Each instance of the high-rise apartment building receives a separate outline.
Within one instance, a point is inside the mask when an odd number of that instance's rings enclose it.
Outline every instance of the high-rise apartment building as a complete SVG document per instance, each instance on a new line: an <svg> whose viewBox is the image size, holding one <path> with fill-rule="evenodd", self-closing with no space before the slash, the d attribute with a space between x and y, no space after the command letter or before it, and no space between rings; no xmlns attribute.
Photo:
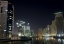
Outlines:
<svg viewBox="0 0 64 44"><path fill-rule="evenodd" d="M47 25L47 30L46 28L47 34L51 35L51 25Z"/></svg>
<svg viewBox="0 0 64 44"><path fill-rule="evenodd" d="M12 35L12 30L14 26L14 7L12 3L8 1L3 1L5 0L1 1L0 2L0 37L11 37Z"/></svg>
<svg viewBox="0 0 64 44"><path fill-rule="evenodd" d="M25 36L30 36L31 34L30 26L28 22L26 26L25 24L24 32L25 30Z"/></svg>
<svg viewBox="0 0 64 44"><path fill-rule="evenodd" d="M55 18L57 30L57 34L62 34L63 32L63 13L61 12L56 12L58 13L53 13L55 14Z"/></svg>
<svg viewBox="0 0 64 44"><path fill-rule="evenodd" d="M56 22L57 21L53 20L51 26L51 34L52 36L56 36L57 32Z"/></svg>
<svg viewBox="0 0 64 44"><path fill-rule="evenodd" d="M23 36L25 31L24 32L25 26L25 22L24 21L20 21L18 20L16 24L17 25L18 35L19 36Z"/></svg>
<svg viewBox="0 0 64 44"><path fill-rule="evenodd" d="M15 24L17 24L18 35L21 36L30 36L31 34L30 26L28 22L26 26L26 23L23 21L19 21Z"/></svg>

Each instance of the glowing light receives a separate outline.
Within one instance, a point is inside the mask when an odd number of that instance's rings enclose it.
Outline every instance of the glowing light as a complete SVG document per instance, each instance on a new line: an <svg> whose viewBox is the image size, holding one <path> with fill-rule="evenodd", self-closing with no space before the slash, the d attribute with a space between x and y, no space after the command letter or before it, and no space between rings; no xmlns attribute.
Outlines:
<svg viewBox="0 0 64 44"><path fill-rule="evenodd" d="M21 26L21 24L18 25Z"/></svg>
<svg viewBox="0 0 64 44"><path fill-rule="evenodd" d="M25 23L24 21L23 23Z"/></svg>
<svg viewBox="0 0 64 44"><path fill-rule="evenodd" d="M4 10L7 11L9 10Z"/></svg>
<svg viewBox="0 0 64 44"><path fill-rule="evenodd" d="M54 39L52 36L51 39Z"/></svg>
<svg viewBox="0 0 64 44"><path fill-rule="evenodd" d="M30 37L32 37L31 35Z"/></svg>
<svg viewBox="0 0 64 44"><path fill-rule="evenodd" d="M61 39L58 39L58 42L61 42Z"/></svg>
<svg viewBox="0 0 64 44"><path fill-rule="evenodd" d="M19 33L18 36L21 36L21 33Z"/></svg>
<svg viewBox="0 0 64 44"><path fill-rule="evenodd" d="M8 16L11 17L13 16Z"/></svg>
<svg viewBox="0 0 64 44"><path fill-rule="evenodd" d="M22 22L24 21L19 21Z"/></svg>
<svg viewBox="0 0 64 44"><path fill-rule="evenodd" d="M64 39L61 40L64 42Z"/></svg>
<svg viewBox="0 0 64 44"><path fill-rule="evenodd" d="M56 35L60 37L62 35L58 34L60 35Z"/></svg>
<svg viewBox="0 0 64 44"><path fill-rule="evenodd" d="M18 25L17 27L19 27Z"/></svg>
<svg viewBox="0 0 64 44"><path fill-rule="evenodd" d="M11 34L10 33L9 38L11 38Z"/></svg>
<svg viewBox="0 0 64 44"><path fill-rule="evenodd" d="M13 26L8 26L11 27Z"/></svg>
<svg viewBox="0 0 64 44"><path fill-rule="evenodd" d="M63 12L56 12L58 13L53 13L55 14L59 14Z"/></svg>
<svg viewBox="0 0 64 44"><path fill-rule="evenodd" d="M16 23L17 25L19 24L17 23Z"/></svg>
<svg viewBox="0 0 64 44"><path fill-rule="evenodd" d="M12 19L11 17L10 19Z"/></svg>
<svg viewBox="0 0 64 44"><path fill-rule="evenodd" d="M46 40L50 40L50 37L45 37Z"/></svg>
<svg viewBox="0 0 64 44"><path fill-rule="evenodd" d="M1 25L0 24L0 26L1 26Z"/></svg>
<svg viewBox="0 0 64 44"><path fill-rule="evenodd" d="M29 23L28 24L29 26Z"/></svg>
<svg viewBox="0 0 64 44"><path fill-rule="evenodd" d="M24 36L23 34L22 36Z"/></svg>
<svg viewBox="0 0 64 44"><path fill-rule="evenodd" d="M6 32L6 30L3 31Z"/></svg>

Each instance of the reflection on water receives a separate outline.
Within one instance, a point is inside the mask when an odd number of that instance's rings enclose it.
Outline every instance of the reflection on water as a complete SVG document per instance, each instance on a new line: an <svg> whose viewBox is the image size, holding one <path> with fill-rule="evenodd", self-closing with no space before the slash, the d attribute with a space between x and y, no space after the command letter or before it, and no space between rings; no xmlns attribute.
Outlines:
<svg viewBox="0 0 64 44"><path fill-rule="evenodd" d="M50 37L47 38L41 37L37 38L32 38L32 40L30 41L19 41L7 42L0 42L0 44L64 44L64 39L56 39L52 37L48 38Z"/></svg>

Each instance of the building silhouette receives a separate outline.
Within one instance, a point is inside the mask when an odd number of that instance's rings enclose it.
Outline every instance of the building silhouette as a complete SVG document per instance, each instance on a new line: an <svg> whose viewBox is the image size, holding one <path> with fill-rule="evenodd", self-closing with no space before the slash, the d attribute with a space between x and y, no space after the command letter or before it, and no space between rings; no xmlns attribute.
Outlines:
<svg viewBox="0 0 64 44"><path fill-rule="evenodd" d="M64 30L63 32L63 13L61 12L56 12L58 13L53 13L55 14L55 18L57 30L57 34L63 34Z"/></svg>
<svg viewBox="0 0 64 44"><path fill-rule="evenodd" d="M12 31L14 27L14 8L13 4L8 1L6 1L2 0L1 2L0 0L0 34L1 36L0 37L10 37L8 38L12 37Z"/></svg>

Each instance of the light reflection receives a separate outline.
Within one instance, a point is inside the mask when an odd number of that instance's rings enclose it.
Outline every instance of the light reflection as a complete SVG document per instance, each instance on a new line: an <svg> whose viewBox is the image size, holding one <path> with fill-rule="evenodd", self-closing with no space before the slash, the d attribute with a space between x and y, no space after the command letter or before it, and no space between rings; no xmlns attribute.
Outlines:
<svg viewBox="0 0 64 44"><path fill-rule="evenodd" d="M62 39L63 44L64 44L64 39Z"/></svg>
<svg viewBox="0 0 64 44"><path fill-rule="evenodd" d="M61 42L61 39L58 39L58 42Z"/></svg>

